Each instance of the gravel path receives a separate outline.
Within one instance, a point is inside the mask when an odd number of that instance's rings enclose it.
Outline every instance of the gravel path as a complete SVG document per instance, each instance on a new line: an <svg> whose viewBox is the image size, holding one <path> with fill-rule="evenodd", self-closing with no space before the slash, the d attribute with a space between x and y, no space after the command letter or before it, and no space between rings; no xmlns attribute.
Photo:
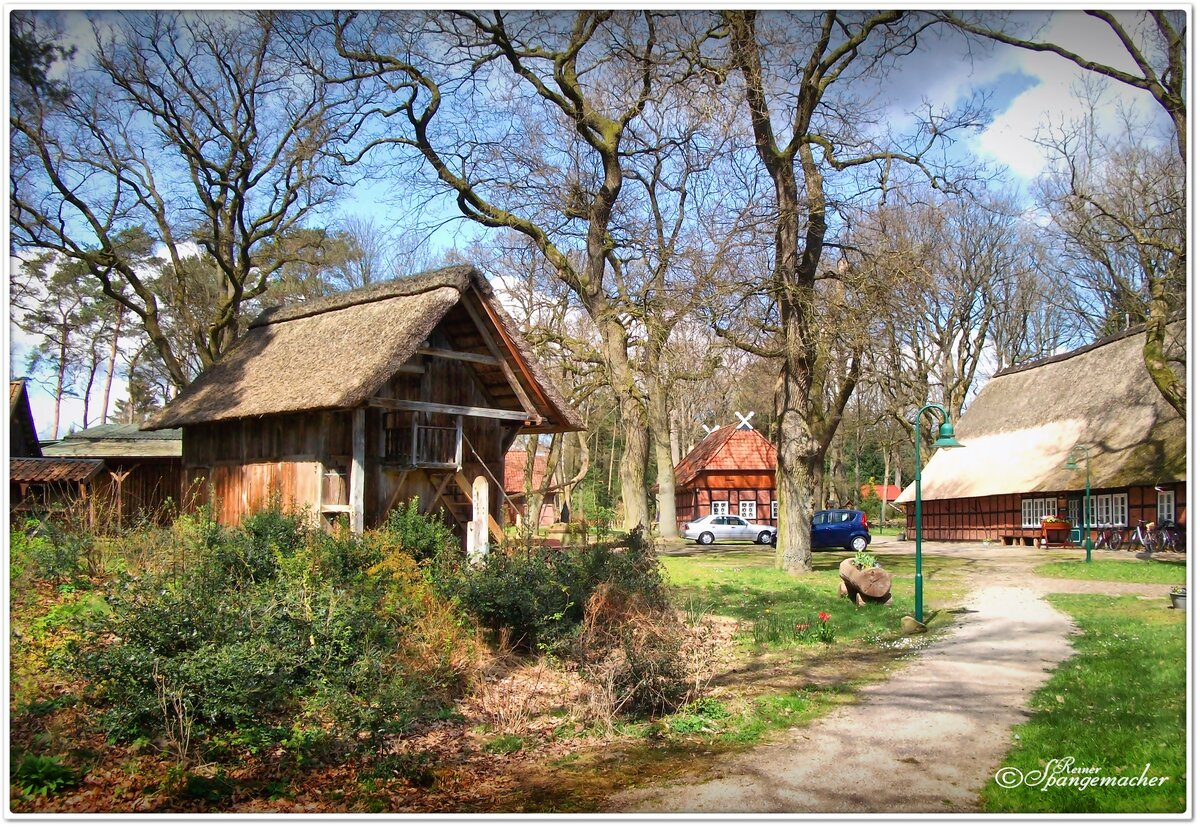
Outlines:
<svg viewBox="0 0 1200 827"><path fill-rule="evenodd" d="M1028 562L1014 555L976 549L979 587L971 592L958 627L884 682L861 689L858 703L843 707L808 726L794 731L789 741L760 747L727 762L719 778L623 791L604 806L606 812L773 813L972 812L978 809L977 795L999 765L1011 742L1010 728L1024 719L1029 695L1048 678L1048 672L1073 652L1068 643L1072 622L1040 597L1048 591L1129 592L1161 595L1163 587L1030 578Z"/></svg>

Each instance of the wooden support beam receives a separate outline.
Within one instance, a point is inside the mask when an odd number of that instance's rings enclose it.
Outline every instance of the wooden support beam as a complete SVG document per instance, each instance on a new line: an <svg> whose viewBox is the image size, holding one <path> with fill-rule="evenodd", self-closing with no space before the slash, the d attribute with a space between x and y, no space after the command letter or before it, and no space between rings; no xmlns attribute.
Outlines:
<svg viewBox="0 0 1200 827"><path fill-rule="evenodd" d="M509 383L523 408L529 414L536 424L541 424L542 418L537 412L536 408L521 384L480 316L472 306L470 301L462 301L461 305L466 311L474 323L485 344L496 359Z"/></svg>
<svg viewBox="0 0 1200 827"><path fill-rule="evenodd" d="M359 408L353 411L352 456L350 479L349 504L351 509L351 532L360 536L364 529L364 515L365 449L365 426L366 408Z"/></svg>
<svg viewBox="0 0 1200 827"><path fill-rule="evenodd" d="M490 366L499 366L501 361L494 356L422 345L415 350L415 354L426 356L467 362Z"/></svg>
<svg viewBox="0 0 1200 827"><path fill-rule="evenodd" d="M530 419L529 413L490 408L453 405L378 397L374 397L369 402L369 406L406 411L425 411L435 413L507 420L524 422Z"/></svg>
<svg viewBox="0 0 1200 827"><path fill-rule="evenodd" d="M488 524L491 534L498 543L503 541L504 535L502 528L493 516L489 512L488 519Z"/></svg>
<svg viewBox="0 0 1200 827"><path fill-rule="evenodd" d="M460 414L456 419L456 438L455 461L456 470L461 470L462 466L463 452L463 418Z"/></svg>
<svg viewBox="0 0 1200 827"><path fill-rule="evenodd" d="M405 364L397 369L396 373L400 374L421 375L426 373L426 369L423 365Z"/></svg>

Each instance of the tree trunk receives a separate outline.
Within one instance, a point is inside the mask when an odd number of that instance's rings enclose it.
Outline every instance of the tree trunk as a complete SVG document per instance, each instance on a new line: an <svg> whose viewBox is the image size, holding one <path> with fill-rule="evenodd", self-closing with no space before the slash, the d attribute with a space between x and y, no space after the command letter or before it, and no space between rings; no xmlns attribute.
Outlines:
<svg viewBox="0 0 1200 827"><path fill-rule="evenodd" d="M880 601L887 600L891 592L892 575L880 567L870 567L859 569L852 557L843 560L839 567L839 574L845 588L845 593L852 599L856 599L859 594L871 599Z"/></svg>
<svg viewBox="0 0 1200 827"><path fill-rule="evenodd" d="M111 389L119 352L119 341L124 313L123 309L118 306L116 310L116 316L112 341L102 399L103 408L101 423L107 422L111 396Z"/></svg>
<svg viewBox="0 0 1200 827"><path fill-rule="evenodd" d="M1166 292L1168 279L1164 276L1149 279L1150 296L1143 349L1143 358L1149 375L1162 396L1180 416L1186 419L1186 386L1168 363L1165 344L1168 304Z"/></svg>
<svg viewBox="0 0 1200 827"><path fill-rule="evenodd" d="M670 416L666 389L661 381L660 366L654 365L649 376L649 408L656 463L656 471L659 534L664 538L676 538L678 534L675 497L676 483L672 454Z"/></svg>

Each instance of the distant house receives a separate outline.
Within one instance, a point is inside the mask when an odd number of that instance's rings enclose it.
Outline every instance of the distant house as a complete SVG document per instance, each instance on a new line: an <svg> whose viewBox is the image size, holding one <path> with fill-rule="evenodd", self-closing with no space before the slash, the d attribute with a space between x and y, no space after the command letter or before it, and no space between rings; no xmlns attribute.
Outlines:
<svg viewBox="0 0 1200 827"><path fill-rule="evenodd" d="M506 505L509 524L526 519L527 515L525 480L525 468L528 456L528 451L513 449L506 453L504 463L504 488L508 501ZM558 521L561 511L557 497L552 493L543 501L538 518L537 527L546 527ZM547 459L545 455L535 454L532 478L533 489L540 489L545 480Z"/></svg>
<svg viewBox="0 0 1200 827"><path fill-rule="evenodd" d="M147 428L182 428L184 478L200 482L220 521L232 525L276 495L326 524L345 518L355 532L380 523L394 506L415 496L426 513L444 513L467 547L486 545L489 533L499 535L505 453L518 434L582 430L582 421L550 381L494 295L485 277L472 266L456 266L395 280L293 306L265 310L231 348L147 424Z"/></svg>
<svg viewBox="0 0 1200 827"><path fill-rule="evenodd" d="M891 504L899 497L901 490L899 486L892 484L877 484L873 486L869 484L864 484L860 486L860 494L863 498L869 496L873 488L876 497L882 501L886 501Z"/></svg>
<svg viewBox="0 0 1200 827"><path fill-rule="evenodd" d="M1077 471L1064 467L1075 444L1089 446L1091 487L1090 526L1135 525L1139 521L1183 520L1187 488L1186 422L1163 399L1147 374L1142 358L1143 331L1142 327L1071 352L1000 372L983 389L954 428L965 447L938 451L922 470L923 537L928 539L1001 541L1007 544L1035 544L1040 537L1042 516L1063 514L1076 528L1082 524L1086 464L1080 459ZM1168 326L1169 347L1182 351L1186 334L1183 321ZM912 503L914 490L911 484L898 498L901 503ZM908 508L909 533L913 532L913 508Z"/></svg>
<svg viewBox="0 0 1200 827"><path fill-rule="evenodd" d="M101 477L102 485L98 490L103 496L105 506L125 524L142 516L157 519L169 519L180 505L185 489L182 473L182 431L178 429L143 431L135 424L105 424L72 433L42 449L46 457L96 459L102 460L106 474Z"/></svg>
<svg viewBox="0 0 1200 827"><path fill-rule="evenodd" d="M776 448L759 432L747 424L723 426L711 432L692 449L676 467L676 517L679 524L710 514L736 514L750 520L769 525L777 525L778 509L776 489Z"/></svg>

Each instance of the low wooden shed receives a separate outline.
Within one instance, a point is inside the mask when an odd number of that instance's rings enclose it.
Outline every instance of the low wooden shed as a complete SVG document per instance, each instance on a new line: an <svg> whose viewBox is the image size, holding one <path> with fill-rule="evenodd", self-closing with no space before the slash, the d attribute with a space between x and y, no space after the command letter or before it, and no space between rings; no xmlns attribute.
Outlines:
<svg viewBox="0 0 1200 827"><path fill-rule="evenodd" d="M103 461L105 471L96 490L104 514L113 516L119 524L128 524L137 519L170 520L180 507L184 490L182 470L182 432L178 429L144 431L134 424L103 424L72 433L42 448L44 455L51 458L96 459Z"/></svg>
<svg viewBox="0 0 1200 827"><path fill-rule="evenodd" d="M441 511L468 547L500 533L505 454L518 434L581 430L583 422L551 382L495 296L486 278L473 266L454 266L387 282L301 304L264 311L228 352L147 424L146 428L182 428L184 478L202 489L198 500L211 502L220 521L231 525L264 504L273 493L325 524L346 518L355 532L381 523L392 508L415 496L428 514Z"/></svg>

